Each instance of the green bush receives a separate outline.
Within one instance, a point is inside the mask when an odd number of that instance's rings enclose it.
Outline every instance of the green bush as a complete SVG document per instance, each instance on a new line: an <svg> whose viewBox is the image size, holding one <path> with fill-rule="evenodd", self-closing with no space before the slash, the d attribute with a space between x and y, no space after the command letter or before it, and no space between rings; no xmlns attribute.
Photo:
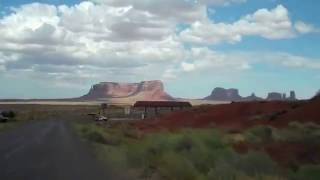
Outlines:
<svg viewBox="0 0 320 180"><path fill-rule="evenodd" d="M245 136L248 141L252 143L267 143L273 141L273 133L274 129L272 127L266 126L256 126L251 128L245 132Z"/></svg>
<svg viewBox="0 0 320 180"><path fill-rule="evenodd" d="M279 130L278 131L278 135L280 140L290 142L309 144L320 144L320 126L316 124L309 122L311 123L304 123L304 124L297 122L290 122L287 128L286 128Z"/></svg>
<svg viewBox="0 0 320 180"><path fill-rule="evenodd" d="M221 133L217 131L213 130L205 130L199 131L195 130L191 131L192 130L187 130L182 138L177 141L177 147L184 146L184 150L179 152L179 153L183 155L196 167L198 171L206 175L212 166L213 167L216 159L220 156L224 156L225 154L229 154L229 150L227 146L221 141Z"/></svg>
<svg viewBox="0 0 320 180"><path fill-rule="evenodd" d="M155 176L164 179L181 180L204 180L219 179L224 180L243 179L255 179L259 178L263 179L270 180L277 175L277 166L266 154L257 152L250 152L244 155L238 154L234 151L230 145L224 141L225 135L219 131L212 129L185 129L174 132L170 132L164 131L148 134L141 138L132 138L131 133L126 134L128 127L115 127L106 129L95 125L90 125L79 128L80 132L89 140L99 143L99 146L105 147L103 151L107 161L111 160L120 166L117 167L125 166L130 169L135 169L140 179L150 179ZM257 137L264 141L271 139L272 135L272 128L270 133L269 127L259 127L249 132L252 136ZM107 142L111 139L118 139L120 142L119 146L114 146Z"/></svg>
<svg viewBox="0 0 320 180"><path fill-rule="evenodd" d="M106 140L102 134L96 131L88 131L85 136L86 136L87 139L94 142L99 143L105 143L106 141Z"/></svg>
<svg viewBox="0 0 320 180"><path fill-rule="evenodd" d="M255 152L251 151L244 155L241 155L231 151L228 154L220 156L220 158L216 160L215 164L210 170L207 175L208 179L213 180L217 179L220 180L248 179L253 178L257 179L261 177L273 176L277 176L278 172L277 164L273 162L271 158L267 155L261 152Z"/></svg>
<svg viewBox="0 0 320 180"><path fill-rule="evenodd" d="M11 118L15 118L16 117L16 113L10 110L9 111L5 111L1 112L1 115L4 117Z"/></svg>
<svg viewBox="0 0 320 180"><path fill-rule="evenodd" d="M320 165L305 165L307 166L302 166L299 170L299 171L291 175L290 180L319 180L320 178Z"/></svg>
<svg viewBox="0 0 320 180"><path fill-rule="evenodd" d="M226 157L221 158L217 161L216 162L214 167L210 169L210 170L207 174L207 179L210 180L233 180L237 177L239 176L240 172L234 167L236 159L233 158L236 156L230 156L230 158Z"/></svg>
<svg viewBox="0 0 320 180"><path fill-rule="evenodd" d="M261 152L257 152L251 151L249 152L240 158L236 164L237 169L249 176L269 175L272 175L277 174L277 164L266 154Z"/></svg>
<svg viewBox="0 0 320 180"><path fill-rule="evenodd" d="M101 127L94 125L80 125L80 127L78 127L83 138L93 142L98 143L110 145L117 145L121 144L122 140L122 138L120 135L116 134L108 133Z"/></svg>
<svg viewBox="0 0 320 180"><path fill-rule="evenodd" d="M195 180L198 175L198 173L196 169L193 164L182 156L172 152L167 152L169 153L166 153L162 156L161 161L158 168L159 168L159 174L165 179L180 180Z"/></svg>
<svg viewBox="0 0 320 180"><path fill-rule="evenodd" d="M207 174L210 169L214 164L215 160L216 159L223 154L229 154L222 152L226 149L226 145L221 142L220 133L216 131L212 130L183 130L183 131L171 133L172 132L165 132L150 134L146 137L140 140L139 143L129 143L127 147L128 151L127 152L128 163L133 167L138 168L143 165L147 167L157 167L161 164L163 164L163 160L167 158L168 153L181 157L183 156L184 158L183 162L188 163L193 165L197 172L203 174ZM164 170L168 167L162 166L162 172L172 172L169 170Z"/></svg>

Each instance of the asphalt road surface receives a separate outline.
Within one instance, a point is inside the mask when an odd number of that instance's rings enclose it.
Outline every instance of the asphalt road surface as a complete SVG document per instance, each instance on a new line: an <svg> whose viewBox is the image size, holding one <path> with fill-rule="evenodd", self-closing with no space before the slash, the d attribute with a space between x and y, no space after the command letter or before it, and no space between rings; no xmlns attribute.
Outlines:
<svg viewBox="0 0 320 180"><path fill-rule="evenodd" d="M65 120L50 121L38 122L21 127L10 131L11 132L0 133L0 180L21 180L80 180L121 179L120 177L116 178L108 168L96 159L90 147L78 137L73 132L69 122Z"/></svg>

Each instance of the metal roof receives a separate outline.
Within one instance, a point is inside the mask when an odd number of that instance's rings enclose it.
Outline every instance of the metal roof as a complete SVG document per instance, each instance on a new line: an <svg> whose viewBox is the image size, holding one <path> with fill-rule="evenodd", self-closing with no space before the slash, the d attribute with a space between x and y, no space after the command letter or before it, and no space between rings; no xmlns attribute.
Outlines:
<svg viewBox="0 0 320 180"><path fill-rule="evenodd" d="M193 106L189 103L191 102L174 101L136 101L136 104L135 102L134 107L191 107Z"/></svg>

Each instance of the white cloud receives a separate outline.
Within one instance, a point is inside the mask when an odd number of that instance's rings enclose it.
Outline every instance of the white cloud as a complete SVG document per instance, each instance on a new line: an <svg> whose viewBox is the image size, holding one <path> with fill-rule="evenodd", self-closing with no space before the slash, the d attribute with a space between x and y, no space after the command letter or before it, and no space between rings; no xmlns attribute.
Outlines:
<svg viewBox="0 0 320 180"><path fill-rule="evenodd" d="M203 4L214 5L229 5L233 3L244 3L248 0L195 0L198 2Z"/></svg>
<svg viewBox="0 0 320 180"><path fill-rule="evenodd" d="M205 6L202 4L198 4L191 1L179 0L171 1L173 0L138 0L140 1L132 0L97 0L95 1L109 6L120 7L130 7L134 10L141 13L140 16L147 15L151 18L162 20L166 20L184 22L191 22L195 20L205 18L206 16Z"/></svg>
<svg viewBox="0 0 320 180"><path fill-rule="evenodd" d="M183 41L185 41L200 44L216 44L222 42L226 42L233 43L240 42L243 36L260 36L267 39L284 39L296 37L298 33L308 33L315 30L312 26L304 24L303 22L298 22L294 27L289 15L288 11L283 5L279 5L275 8L270 10L266 9L260 9L252 14L248 14L237 21L231 24L227 23L215 23L208 19L203 21L197 21L192 24L190 29L186 29L180 34Z"/></svg>
<svg viewBox="0 0 320 180"><path fill-rule="evenodd" d="M183 70L187 72L195 70L195 64L184 62L183 61L181 65Z"/></svg>
<svg viewBox="0 0 320 180"><path fill-rule="evenodd" d="M25 5L18 8L14 8L12 13L0 19L0 32L3 36L0 37L0 52L3 52L3 58L8 69L31 69L35 66L44 65L68 66L81 65L90 65L108 68L135 68L141 66L145 66L150 63L164 63L169 60L173 61L182 58L184 50L181 43L176 40L174 24L169 21L158 21L151 15L126 7L112 7L104 5L97 5L90 2L84 2L73 6L55 6L37 3ZM13 61L8 61L12 56L19 57Z"/></svg>
<svg viewBox="0 0 320 180"><path fill-rule="evenodd" d="M225 53L215 51L204 47L199 48L192 48L189 54L187 59L176 66L172 66L171 68L167 70L163 76L168 77L180 78L184 78L186 73L187 74L193 73L195 75L200 75L204 77L215 75L220 76L229 76L253 70L257 64L265 66L265 65L269 65L282 68L283 69L309 70L320 70L320 59L316 59L304 57L282 52L237 52L237 51Z"/></svg>
<svg viewBox="0 0 320 180"><path fill-rule="evenodd" d="M207 48L192 48L190 54L189 61L193 61L193 64L189 63L188 64L189 68L183 67L185 66L182 62L182 69L186 71L192 69L193 71L197 70L204 71L213 71L211 70L223 72L224 71L231 71L246 70L250 68L249 61L245 58L239 57L238 55L234 54L230 54L218 52Z"/></svg>
<svg viewBox="0 0 320 180"><path fill-rule="evenodd" d="M38 3L27 4L20 7L12 8L12 12L0 18L0 71L7 76L20 76L56 82L61 84L86 82L90 80L103 81L110 79L117 81L131 81L163 78L170 79L179 78L179 74L184 73L220 72L234 71L238 72L248 70L252 68L251 62L247 57L236 54L228 54L212 50L206 47L191 45L190 49L185 47L182 40L200 44L214 44L226 41L232 43L239 42L244 35L256 35L271 39L291 38L298 33L308 33L316 30L313 26L298 21L293 27L287 9L281 5L272 10L262 9L252 14L244 16L239 20L231 24L225 23L217 23L207 18L207 6L227 5L231 3L243 3L245 0L199 0L198 2L181 0L174 1L170 0L158 1L143 0L139 1L123 0L106 0L100 4L86 1L70 6L63 5L57 6ZM303 60L290 57L285 61L279 60L281 65L289 67L302 67L307 68L318 67L317 63L313 64L312 60ZM181 23L191 25L178 34L176 30ZM272 58L277 59L278 56Z"/></svg>
<svg viewBox="0 0 320 180"><path fill-rule="evenodd" d="M269 59L269 61L271 61L276 64L278 64L285 67L301 69L309 69L320 70L320 59L316 59L310 58L294 55L287 53L280 52L276 53L272 53L268 54L268 53L262 55L261 57L261 61L265 61Z"/></svg>
<svg viewBox="0 0 320 180"><path fill-rule="evenodd" d="M303 34L311 33L320 32L320 30L312 25L313 24L307 24L301 21L297 21L294 25L296 30L300 33Z"/></svg>

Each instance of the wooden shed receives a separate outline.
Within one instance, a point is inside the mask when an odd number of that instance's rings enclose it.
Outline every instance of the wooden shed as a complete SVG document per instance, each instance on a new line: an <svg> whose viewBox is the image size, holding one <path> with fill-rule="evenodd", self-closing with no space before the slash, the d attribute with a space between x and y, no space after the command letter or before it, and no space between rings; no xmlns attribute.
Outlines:
<svg viewBox="0 0 320 180"><path fill-rule="evenodd" d="M132 106L135 108L144 108L144 114L142 115L142 119L147 115L148 109L149 108L153 108L156 115L158 114L158 110L162 108L168 108L172 111L178 108L179 109L189 108L193 106L191 104L190 102L176 101L138 101Z"/></svg>

